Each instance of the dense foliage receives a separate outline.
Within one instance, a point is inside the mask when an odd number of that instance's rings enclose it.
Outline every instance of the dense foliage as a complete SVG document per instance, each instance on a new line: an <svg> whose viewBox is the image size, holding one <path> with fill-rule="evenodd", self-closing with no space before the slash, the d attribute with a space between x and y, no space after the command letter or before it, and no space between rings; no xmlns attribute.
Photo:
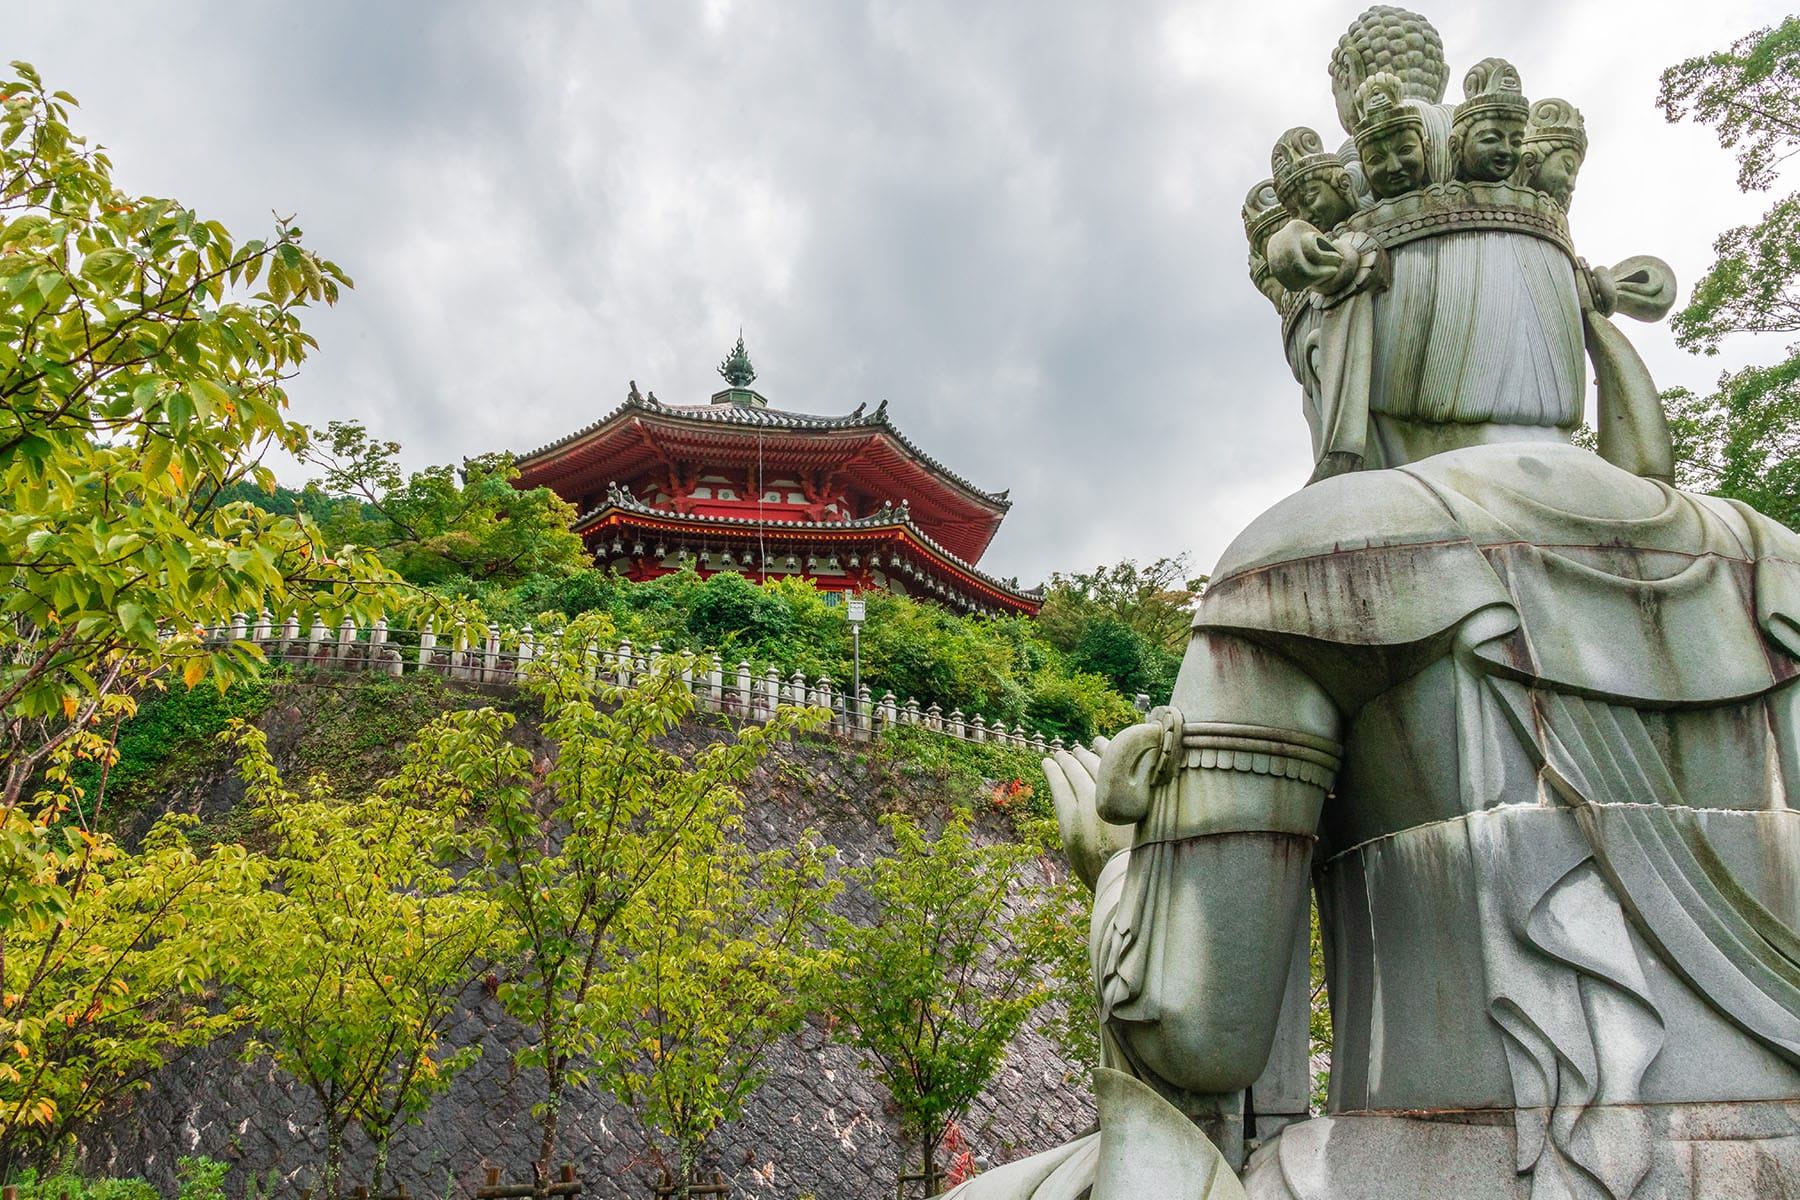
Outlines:
<svg viewBox="0 0 1800 1200"><path fill-rule="evenodd" d="M759 585L727 571L704 579L689 570L638 584L596 569L535 577L510 588L477 588L472 593L490 616L501 623L541 628L581 613L604 613L618 632L642 649L656 643L665 651L719 652L728 672L744 661L758 674L772 664L785 676L798 669L812 678L824 673L846 690L852 678L851 632L842 612L805 579L782 579ZM1111 733L1137 718L1131 705L1100 675L1078 668L1072 655L1047 642L1037 622L1021 617L984 618L959 616L937 605L879 591L866 594L867 616L862 635L862 680L877 701L887 691L941 707L1035 729L1073 741Z"/></svg>
<svg viewBox="0 0 1800 1200"><path fill-rule="evenodd" d="M546 491L518 491L504 455L404 475L391 445L339 424L318 440L286 416L285 382L313 346L299 316L350 282L282 220L268 239L244 242L171 200L128 196L66 122L73 102L18 63L0 89L0 472L10 501L0 526L7 576L0 625L0 1154L0 1179L51 1163L85 1121L179 1056L229 1031L249 1031L248 1049L305 1082L320 1101L330 1155L324 1191L337 1192L345 1135L356 1129L375 1149L378 1188L384 1146L470 1059L439 1044L456 996L480 969L526 1029L515 1063L540 1077L541 1179L554 1158L566 1090L591 1079L620 1093L688 1171L713 1127L740 1109L771 1041L821 1005L817 985L843 958L815 937L833 885L822 844L752 855L740 847L736 790L772 743L818 718L794 709L693 752L668 745L692 695L664 671L633 689L597 688L570 663L544 662L524 690L540 705L545 758L509 735L512 715L489 707L425 717L402 702L431 680L361 682L380 711L352 702L335 719L361 722L355 755L291 764L318 773L290 787L260 734L233 722L266 709L273 684L251 642L210 643L203 631L238 611L368 621L427 596L432 614L463 612L443 597L478 597L501 620L567 623L574 637L628 635L849 681L846 623L807 583L754 586L734 575L629 585L585 566L567 506ZM862 659L870 686L1079 739L1119 727L1133 712L1087 660L1126 680L1114 651L1052 644L1027 620L975 620L882 593L871 597ZM223 725L242 749L253 838L165 816L126 844L108 835L107 797L143 799L169 767ZM986 925L1010 941L977 952L999 975L1005 1011L973 1008L965 961L948 1000L907 991L935 1011L968 1013L990 1071L1013 1028L1050 992L1041 939L1069 928L1029 905L1026 924ZM876 863L859 882L898 903L926 841L899 834L900 858ZM326 477L302 493L280 490L261 460L270 449L309 455ZM956 819L970 881L994 889L988 862L1022 863L1042 849L1033 841L978 852ZM225 1169L192 1159L182 1196L216 1195ZM370 769L366 787L343 786L346 758ZM161 701L135 722L137 696Z"/></svg>
<svg viewBox="0 0 1800 1200"><path fill-rule="evenodd" d="M683 1163L734 1105L729 1095L688 1093L691 1104L666 1103L677 1076L689 1090L738 1068L685 1056L667 1061L671 1077L644 1083L644 1040L656 1037L655 1022L633 1016L663 1003L652 985L704 969L697 958L715 947L714 933L754 914L800 906L803 941L805 903L823 881L810 854L757 864L732 852L727 839L738 830L738 784L748 776L775 740L817 723L821 712L784 707L774 718L685 756L663 741L693 709L693 695L667 665L630 688L599 685L574 663L545 661L524 686L543 705L542 733L557 749L547 762L506 737L512 719L491 709L447 715L422 731L411 759L418 769L410 786L433 796L455 797L480 819L469 835L477 864L469 879L491 902L500 929L494 953L499 972L498 998L532 1036L514 1052L517 1064L540 1078L538 1177L547 1178L558 1153L562 1109L570 1090L591 1080L658 1097L644 1114L680 1142ZM769 969L800 972L794 944L763 943ZM666 1017L707 1021L707 1010L671 996ZM608 635L604 617L589 615L570 628L576 638ZM658 928L688 931L675 943L644 940ZM733 895L707 911L708 881ZM778 1027L791 1019L778 1005L764 1010ZM741 1072L754 1079L754 1061Z"/></svg>
<svg viewBox="0 0 1800 1200"><path fill-rule="evenodd" d="M1800 444L1794 432L1800 412L1800 347L1789 347L1782 361L1724 374L1713 393L1702 396L1678 387L1664 394L1676 443L1678 483L1743 501L1795 528L1800 528ZM1659 101L1668 120L1691 119L1715 128L1722 146L1737 152L1740 189L1764 192L1778 183L1781 164L1800 150L1800 17L1789 17L1780 24L1750 33L1723 50L1684 61L1664 71ZM1800 193L1780 198L1757 223L1726 230L1715 243L1715 262L1695 287L1689 304L1672 318L1678 342L1689 350L1713 355L1728 336L1800 333Z"/></svg>
<svg viewBox="0 0 1800 1200"><path fill-rule="evenodd" d="M243 1022L244 1013L212 990L239 966L220 937L260 885L260 865L240 846L203 847L189 837L191 820L164 817L127 853L100 826L108 774L118 757L112 736L151 683L244 682L259 673L254 648L206 645L200 629L235 610L273 606L333 620L395 603L399 581L366 554L329 555L304 515L277 516L226 496L230 489L274 484L261 459L273 448L299 450L306 432L286 417L284 382L315 344L299 323L306 306L334 302L347 277L301 244L301 230L279 219L269 239L238 242L224 227L169 199L126 194L113 183L109 160L68 125L74 99L49 91L27 63L0 82L0 477L8 499L0 524L0 974L0 1045L0 1175L45 1155L109 1101L136 1087L171 1058Z"/></svg>
<svg viewBox="0 0 1800 1200"><path fill-rule="evenodd" d="M464 460L459 469L444 464L407 474L397 465L398 443L371 439L361 424L334 421L308 446L308 460L323 469L323 476L297 498L302 510L315 512L329 545L369 547L411 583L457 587L475 582L512 583L542 572L560 573L580 567L587 561L580 539L569 530L578 513L548 488L521 490L512 486L517 474L510 455L495 452Z"/></svg>
<svg viewBox="0 0 1800 1200"><path fill-rule="evenodd" d="M456 827L465 816L459 790L437 787L435 764L411 753L403 769L363 794L344 800L319 775L309 780L303 796L288 788L274 764L262 731L237 721L224 733L240 750L239 770L251 809L272 834L272 847L260 857L269 882L241 907L228 937L243 959L235 984L255 1033L246 1048L248 1058L267 1056L311 1090L324 1117L326 1156L321 1185L329 1196L343 1187L344 1133L354 1123L375 1149L372 1190L381 1191L390 1139L477 1057L480 1047L445 1048L441 1039L477 959L490 949L495 912L488 895L451 869L463 846Z"/></svg>
<svg viewBox="0 0 1800 1200"><path fill-rule="evenodd" d="M1075 669L1101 676L1126 697L1147 696L1153 705L1167 702L1188 640L1194 606L1205 586L1206 576L1193 576L1185 554L1141 566L1133 560L1052 578L1037 624L1045 641L1068 656Z"/></svg>

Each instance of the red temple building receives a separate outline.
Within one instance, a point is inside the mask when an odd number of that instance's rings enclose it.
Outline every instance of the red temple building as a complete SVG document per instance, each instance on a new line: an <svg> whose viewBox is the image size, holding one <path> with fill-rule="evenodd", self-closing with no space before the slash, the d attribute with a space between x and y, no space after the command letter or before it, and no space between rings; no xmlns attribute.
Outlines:
<svg viewBox="0 0 1800 1200"><path fill-rule="evenodd" d="M1006 492L984 492L924 453L893 425L884 400L871 414L861 405L845 416L821 416L773 409L749 386L755 376L741 340L719 369L729 385L706 404L671 406L639 394L634 382L625 403L589 426L518 459L519 487L548 486L581 512L575 527L599 564L635 580L650 579L692 565L702 576L733 570L754 581L793 575L808 578L829 595L878 589L933 600L961 613L1037 613L1043 594L985 574L976 566L1010 507Z"/></svg>

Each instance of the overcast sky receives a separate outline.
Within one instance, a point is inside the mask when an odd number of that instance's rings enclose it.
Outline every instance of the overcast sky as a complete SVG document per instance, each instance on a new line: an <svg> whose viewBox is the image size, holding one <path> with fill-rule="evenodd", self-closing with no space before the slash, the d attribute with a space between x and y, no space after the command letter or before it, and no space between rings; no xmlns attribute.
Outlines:
<svg viewBox="0 0 1800 1200"><path fill-rule="evenodd" d="M295 415L312 424L349 417L404 445L412 467L496 449L528 450L590 422L621 401L632 378L667 403L700 403L721 384L713 371L742 326L763 393L778 407L831 415L886 398L898 426L960 474L1016 502L982 566L1035 583L1053 571L1186 551L1206 570L1240 526L1307 476L1308 441L1273 311L1246 279L1239 206L1282 130L1303 123L1340 142L1325 64L1359 3L927 2L424 3L312 0L302 4L81 2L8 6L8 52L82 100L77 126L109 148L126 191L175 196L247 238L267 227L271 210L296 214L310 244L345 267L358 286L310 324L322 347L292 386ZM1670 261L1685 289L1705 268L1718 231L1758 216L1770 198L1736 193L1733 161L1703 128L1666 125L1652 102L1662 68L1782 18L1780 3L1518 1L1425 8L1445 39L1453 83L1480 57L1503 55L1519 68L1528 96L1565 96L1584 111L1591 142L1571 217L1577 247L1595 263L1651 252ZM1776 356L1778 345L1735 345L1713 360L1681 354L1665 327L1623 322L1660 383L1708 388L1723 367Z"/></svg>

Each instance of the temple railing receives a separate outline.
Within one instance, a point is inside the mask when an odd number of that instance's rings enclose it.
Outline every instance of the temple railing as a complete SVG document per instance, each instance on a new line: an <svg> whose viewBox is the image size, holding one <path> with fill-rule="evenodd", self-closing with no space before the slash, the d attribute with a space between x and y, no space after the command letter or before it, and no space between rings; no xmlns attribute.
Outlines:
<svg viewBox="0 0 1800 1200"><path fill-rule="evenodd" d="M865 684L854 698L825 674L810 679L799 670L785 676L772 665L757 673L746 660L729 667L718 654L664 653L659 643L640 649L625 638L615 645L569 643L556 630L539 635L530 628L490 630L473 644L464 632L442 643L429 623L418 630L390 628L383 619L363 628L348 618L334 630L318 620L304 628L293 616L278 624L267 613L255 618L240 613L228 624L207 630L210 645L239 641L255 642L268 662L322 669L395 675L427 673L466 683L508 685L520 683L535 662L576 660L593 679L626 687L670 658L702 711L767 722L778 705L815 706L830 711L830 730L840 736L866 741L894 728L913 727L967 742L997 744L1042 753L1066 748L1062 739L965 714L959 706L946 714L938 702L923 707L916 698L898 699L891 690L876 698Z"/></svg>

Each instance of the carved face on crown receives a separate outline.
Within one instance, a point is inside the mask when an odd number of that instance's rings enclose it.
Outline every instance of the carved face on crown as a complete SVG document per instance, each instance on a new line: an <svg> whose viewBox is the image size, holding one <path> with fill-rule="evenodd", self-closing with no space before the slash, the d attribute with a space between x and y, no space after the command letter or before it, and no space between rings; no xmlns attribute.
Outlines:
<svg viewBox="0 0 1800 1200"><path fill-rule="evenodd" d="M1273 185L1284 208L1295 217L1321 230L1331 230L1355 211L1355 202L1349 173L1337 155L1325 151L1318 133L1307 127L1297 127L1286 132L1277 142L1271 154Z"/></svg>
<svg viewBox="0 0 1800 1200"><path fill-rule="evenodd" d="M1353 131L1357 117L1356 96L1359 87L1368 74L1360 55L1354 46L1341 42L1333 54L1330 65L1333 93L1340 122L1347 133Z"/></svg>
<svg viewBox="0 0 1800 1200"><path fill-rule="evenodd" d="M1460 179L1481 182L1501 182L1510 178L1519 165L1530 114L1517 70L1504 59L1489 57L1471 68L1464 79L1465 101L1456 107L1448 146Z"/></svg>
<svg viewBox="0 0 1800 1200"><path fill-rule="evenodd" d="M1585 156L1586 140L1584 122L1580 112L1565 100L1553 98L1538 101L1533 105L1522 154L1522 174L1529 187L1550 195L1565 212L1571 201L1577 175Z"/></svg>
<svg viewBox="0 0 1800 1200"><path fill-rule="evenodd" d="M1540 150L1527 151L1525 158L1528 187L1549 194L1565 212L1570 204L1582 158L1573 146L1550 147L1547 154Z"/></svg>
<svg viewBox="0 0 1800 1200"><path fill-rule="evenodd" d="M1331 230L1349 217L1354 210L1354 203L1337 184L1348 182L1347 171L1341 180L1329 178L1323 173L1314 173L1296 188L1292 197L1297 216L1320 230Z"/></svg>
<svg viewBox="0 0 1800 1200"><path fill-rule="evenodd" d="M1392 198L1424 186L1426 172L1426 159L1423 141L1417 128L1410 126L1401 126L1389 132L1373 136L1359 144L1365 176L1374 195L1379 198Z"/></svg>
<svg viewBox="0 0 1800 1200"><path fill-rule="evenodd" d="M1428 178L1423 121L1418 111L1402 102L1402 83L1397 76L1383 71L1365 80L1358 88L1355 139L1366 180L1377 199L1392 198L1424 186Z"/></svg>
<svg viewBox="0 0 1800 1200"><path fill-rule="evenodd" d="M1526 122L1518 117L1495 114L1477 118L1454 134L1452 150L1457 154L1459 179L1500 183L1510 177L1519 164L1524 142Z"/></svg>

